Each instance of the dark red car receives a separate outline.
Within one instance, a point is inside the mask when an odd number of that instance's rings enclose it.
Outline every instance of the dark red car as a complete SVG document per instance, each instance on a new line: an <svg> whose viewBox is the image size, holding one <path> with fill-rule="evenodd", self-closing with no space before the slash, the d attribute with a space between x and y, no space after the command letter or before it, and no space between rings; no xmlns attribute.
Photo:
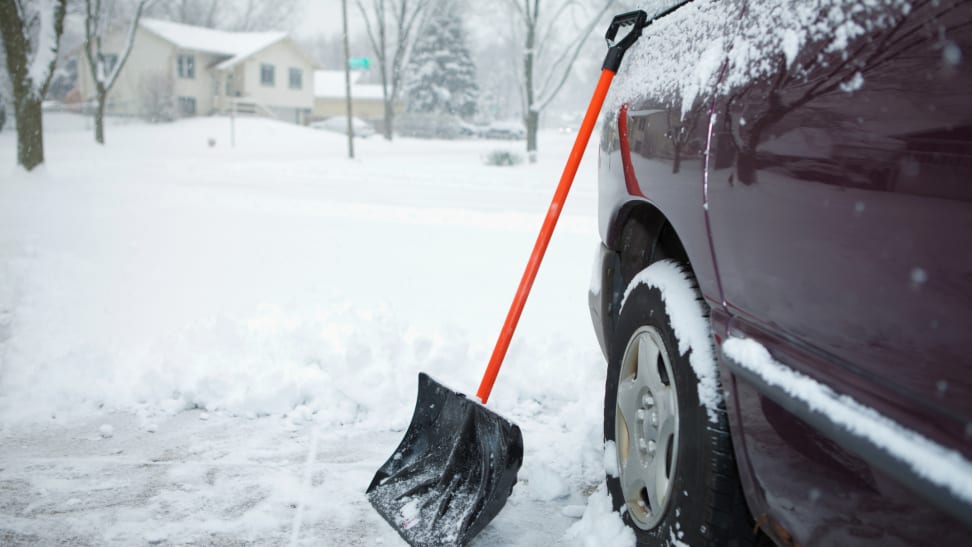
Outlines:
<svg viewBox="0 0 972 547"><path fill-rule="evenodd" d="M608 474L608 490L641 544L742 545L773 541L780 545L972 545L972 2L943 0L786 0L756 1L696 0L653 24L624 60L604 123L599 158L599 224L603 244L590 297L595 329L608 360L603 434L619 465Z"/></svg>

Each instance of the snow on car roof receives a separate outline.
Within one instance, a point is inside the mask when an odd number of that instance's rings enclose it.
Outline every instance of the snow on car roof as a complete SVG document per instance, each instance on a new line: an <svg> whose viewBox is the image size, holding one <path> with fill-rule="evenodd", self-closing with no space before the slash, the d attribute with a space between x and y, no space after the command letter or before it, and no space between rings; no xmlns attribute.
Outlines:
<svg viewBox="0 0 972 547"><path fill-rule="evenodd" d="M233 32L194 26L148 18L142 18L140 25L180 48L190 50L230 56L230 58L217 65L218 70L228 68L255 53L287 37L287 32Z"/></svg>

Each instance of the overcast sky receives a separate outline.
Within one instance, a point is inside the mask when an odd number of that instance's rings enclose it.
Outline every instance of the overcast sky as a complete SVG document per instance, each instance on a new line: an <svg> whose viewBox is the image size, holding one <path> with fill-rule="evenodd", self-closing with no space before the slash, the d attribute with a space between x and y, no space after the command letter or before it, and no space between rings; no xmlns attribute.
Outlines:
<svg viewBox="0 0 972 547"><path fill-rule="evenodd" d="M301 36L305 36L319 34L332 35L340 32L342 27L341 14L341 0L307 0L305 4L305 13L297 27L296 33ZM360 22L360 15L355 8L354 0L348 0L348 13L349 25L353 33L363 28Z"/></svg>

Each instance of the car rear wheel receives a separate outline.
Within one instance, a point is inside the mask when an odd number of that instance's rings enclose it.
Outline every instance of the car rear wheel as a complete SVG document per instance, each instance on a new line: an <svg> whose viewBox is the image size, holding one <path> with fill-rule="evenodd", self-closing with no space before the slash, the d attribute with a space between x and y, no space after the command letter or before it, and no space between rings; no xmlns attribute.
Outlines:
<svg viewBox="0 0 972 547"><path fill-rule="evenodd" d="M748 545L757 543L736 470L720 389L716 381L707 316L690 273L671 259L655 263L634 277L627 290L612 341L605 395L604 436L617 461L617 473L606 478L615 508L621 512L624 522L635 531L639 545L666 545L679 541L689 545ZM700 375L711 385L700 389Z"/></svg>

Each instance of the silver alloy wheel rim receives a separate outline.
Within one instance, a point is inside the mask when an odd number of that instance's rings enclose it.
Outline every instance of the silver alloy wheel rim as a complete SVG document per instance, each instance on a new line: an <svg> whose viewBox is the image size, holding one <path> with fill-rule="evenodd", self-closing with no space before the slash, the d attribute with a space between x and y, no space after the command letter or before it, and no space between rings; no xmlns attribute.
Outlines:
<svg viewBox="0 0 972 547"><path fill-rule="evenodd" d="M641 327L630 338L621 363L615 413L615 441L622 493L632 520L639 528L647 530L654 528L664 515L671 496L678 457L678 404L673 372L668 353L658 331L652 327Z"/></svg>

